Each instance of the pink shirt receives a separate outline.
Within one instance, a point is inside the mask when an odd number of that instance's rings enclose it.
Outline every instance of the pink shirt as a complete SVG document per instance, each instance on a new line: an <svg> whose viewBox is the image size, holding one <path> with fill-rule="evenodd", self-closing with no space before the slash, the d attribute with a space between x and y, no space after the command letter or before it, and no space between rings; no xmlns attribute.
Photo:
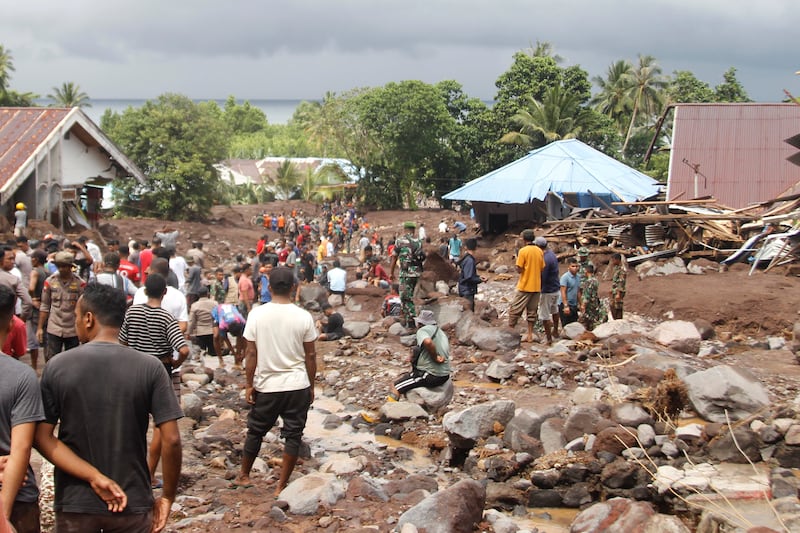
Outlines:
<svg viewBox="0 0 800 533"><path fill-rule="evenodd" d="M241 274L238 284L239 293L239 297L240 301L250 302L252 303L254 301L255 295L254 287L251 279L247 276Z"/></svg>

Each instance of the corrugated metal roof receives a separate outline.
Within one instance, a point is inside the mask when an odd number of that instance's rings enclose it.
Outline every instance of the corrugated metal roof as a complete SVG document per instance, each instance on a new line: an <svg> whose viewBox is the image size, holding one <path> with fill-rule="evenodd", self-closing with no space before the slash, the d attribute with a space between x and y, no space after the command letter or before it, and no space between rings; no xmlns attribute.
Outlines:
<svg viewBox="0 0 800 533"><path fill-rule="evenodd" d="M142 172L105 134L80 108L70 108L0 107L0 198L4 202L28 177L34 168L38 153L47 149L48 140L70 132L88 147L100 147L109 157L110 161L117 169L118 175L131 176L143 183L146 179Z"/></svg>
<svg viewBox="0 0 800 533"><path fill-rule="evenodd" d="M0 108L0 189L4 186L35 152L39 146L69 114L70 109L66 108Z"/></svg>
<svg viewBox="0 0 800 533"><path fill-rule="evenodd" d="M444 195L444 199L452 200L493 202L509 204L523 204L535 199L544 200L548 192L561 193L583 193L590 191L596 194L611 194L625 201L635 201L650 197L658 193L659 185L657 181L575 139L554 142L531 152L527 155L468 183L456 190Z"/></svg>
<svg viewBox="0 0 800 533"><path fill-rule="evenodd" d="M722 205L738 208L773 199L800 180L800 168L788 160L799 152L786 141L800 134L800 106L793 104L749 104L679 104L675 106L668 193L668 199L690 199L694 197L694 170L691 165L698 165L698 196L714 196Z"/></svg>

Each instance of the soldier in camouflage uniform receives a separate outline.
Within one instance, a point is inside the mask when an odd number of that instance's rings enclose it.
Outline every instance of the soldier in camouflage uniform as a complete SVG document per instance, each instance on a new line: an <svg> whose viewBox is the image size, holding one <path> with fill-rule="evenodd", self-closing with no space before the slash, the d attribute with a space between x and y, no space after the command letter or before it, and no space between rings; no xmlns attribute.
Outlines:
<svg viewBox="0 0 800 533"><path fill-rule="evenodd" d="M395 279L395 269L399 261L400 267L399 281L400 286L401 310L404 324L408 327L413 326L416 313L413 297L416 286L423 269L422 263L417 253L422 251L422 241L413 237L416 224L410 221L403 224L406 234L396 239L391 261L390 278Z"/></svg>
<svg viewBox="0 0 800 533"><path fill-rule="evenodd" d="M611 263L613 266L611 293L611 309L612 317L617 320L622 319L623 315L623 301L626 289L626 270L622 263L622 255L618 253L612 254Z"/></svg>
<svg viewBox="0 0 800 533"><path fill-rule="evenodd" d="M591 330L599 324L607 320L607 315L605 310L599 297L599 282L594 275L595 270L594 265L590 264L586 266L586 278L583 280L580 291L581 321L587 330Z"/></svg>
<svg viewBox="0 0 800 533"><path fill-rule="evenodd" d="M581 288L587 278L586 273L586 268L590 265L594 267L593 263L589 259L589 255L590 253L587 247L581 247L577 252L579 263L578 277L580 278Z"/></svg>

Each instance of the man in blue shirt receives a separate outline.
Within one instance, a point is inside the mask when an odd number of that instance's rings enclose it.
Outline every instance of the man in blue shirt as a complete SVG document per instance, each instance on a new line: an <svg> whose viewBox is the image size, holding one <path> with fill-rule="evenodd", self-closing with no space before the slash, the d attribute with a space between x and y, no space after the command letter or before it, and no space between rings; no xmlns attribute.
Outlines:
<svg viewBox="0 0 800 533"><path fill-rule="evenodd" d="M558 304L560 285L558 260L554 252L547 248L547 242L545 238L540 236L535 239L534 244L543 250L543 257L545 265L541 274L542 284L538 310L538 318L542 321L545 331L548 344L552 343L553 337L558 336L558 331L560 318Z"/></svg>
<svg viewBox="0 0 800 533"><path fill-rule="evenodd" d="M560 278L561 302L560 308L561 312L561 323L564 325L577 321L578 317L578 296L581 280L580 276L578 275L579 265L576 259L573 257L568 259L568 271Z"/></svg>
<svg viewBox="0 0 800 533"><path fill-rule="evenodd" d="M459 259L461 254L461 248L462 242L458 235L454 233L450 240L448 245L449 253L449 258L452 263L456 263Z"/></svg>

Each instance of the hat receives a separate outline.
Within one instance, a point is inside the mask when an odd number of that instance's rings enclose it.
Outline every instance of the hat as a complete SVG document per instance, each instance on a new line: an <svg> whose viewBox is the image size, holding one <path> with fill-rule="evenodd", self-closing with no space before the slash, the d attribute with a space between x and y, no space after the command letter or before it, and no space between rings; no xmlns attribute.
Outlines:
<svg viewBox="0 0 800 533"><path fill-rule="evenodd" d="M421 311L418 316L414 320L417 325L436 325L436 319L433 311L425 309Z"/></svg>
<svg viewBox="0 0 800 533"><path fill-rule="evenodd" d="M534 240L534 244L539 247L544 249L547 245L547 241L544 237L540 236Z"/></svg>
<svg viewBox="0 0 800 533"><path fill-rule="evenodd" d="M195 262L195 258L192 256L187 256L185 259L186 263L188 264L192 264Z"/></svg>
<svg viewBox="0 0 800 533"><path fill-rule="evenodd" d="M412 221L407 221L403 223L403 227L406 229L415 229L416 227L416 223Z"/></svg>
<svg viewBox="0 0 800 533"><path fill-rule="evenodd" d="M273 268L269 276L270 285L276 289L290 289L295 283L294 273L292 269L285 267L276 267L278 268Z"/></svg>
<svg viewBox="0 0 800 533"><path fill-rule="evenodd" d="M56 253L53 262L57 265L74 265L74 256L71 252L62 251Z"/></svg>
<svg viewBox="0 0 800 533"><path fill-rule="evenodd" d="M584 257L589 255L590 253L587 247L582 247L578 250L577 254Z"/></svg>

